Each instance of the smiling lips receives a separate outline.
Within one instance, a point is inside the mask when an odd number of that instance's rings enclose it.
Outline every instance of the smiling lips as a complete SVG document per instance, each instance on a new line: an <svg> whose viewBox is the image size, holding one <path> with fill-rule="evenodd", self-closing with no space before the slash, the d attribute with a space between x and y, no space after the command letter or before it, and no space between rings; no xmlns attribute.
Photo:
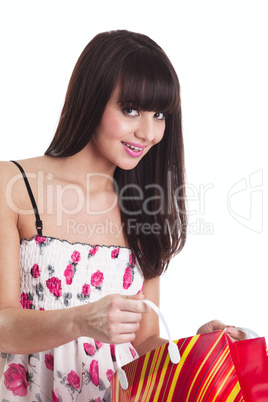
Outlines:
<svg viewBox="0 0 268 402"><path fill-rule="evenodd" d="M126 151L129 155L133 157L137 157L141 156L144 150L147 146L145 145L141 146L143 145L138 144L122 142L122 144L124 147Z"/></svg>

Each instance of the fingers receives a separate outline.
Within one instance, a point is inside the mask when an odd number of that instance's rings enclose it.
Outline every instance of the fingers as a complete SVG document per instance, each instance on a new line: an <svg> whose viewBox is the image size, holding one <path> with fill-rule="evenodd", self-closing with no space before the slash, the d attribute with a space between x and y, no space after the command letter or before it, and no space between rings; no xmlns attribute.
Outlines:
<svg viewBox="0 0 268 402"><path fill-rule="evenodd" d="M130 334L123 334L125 333L118 335L116 342L112 342L115 344L119 344L123 343L134 342L136 336L134 332Z"/></svg>
<svg viewBox="0 0 268 402"><path fill-rule="evenodd" d="M227 328L226 326L225 332L229 335L230 335L232 339L236 341L239 340L243 340L247 339L247 335L243 332L239 330L238 330L234 327L232 327L228 326Z"/></svg>
<svg viewBox="0 0 268 402"><path fill-rule="evenodd" d="M112 343L119 343L130 342L134 341L135 337L135 333L139 330L140 326L140 322L142 319L142 314L147 312L147 306L141 300L145 297L142 295L128 296L116 295L112 295L107 298L108 305L107 306L107 319L105 325L107 329L107 333Z"/></svg>
<svg viewBox="0 0 268 402"><path fill-rule="evenodd" d="M247 335L243 332L237 329L233 326L227 325L222 322L223 321L216 320L214 320L207 323L198 329L197 334L201 334L208 333L220 330L224 330L232 339L236 341L239 340L243 340L247 339Z"/></svg>
<svg viewBox="0 0 268 402"><path fill-rule="evenodd" d="M121 314L120 318L121 322L126 323L140 322L142 318L142 314L140 313L131 313L127 312L123 311L125 312L121 312Z"/></svg>
<svg viewBox="0 0 268 402"><path fill-rule="evenodd" d="M131 323L124 323L118 324L117 329L119 334L129 334L136 333L139 329L140 325L139 322L135 322Z"/></svg>
<svg viewBox="0 0 268 402"><path fill-rule="evenodd" d="M211 324L210 322L213 331L223 330L227 327L226 326L222 321L218 320L213 320L212 322L211 320Z"/></svg>
<svg viewBox="0 0 268 402"><path fill-rule="evenodd" d="M220 330L224 330L226 327L226 325L220 321L218 320L213 320L205 324L198 329L197 334L201 334L208 333Z"/></svg>
<svg viewBox="0 0 268 402"><path fill-rule="evenodd" d="M148 312L148 306L144 303L141 301L131 300L127 300L126 303L123 304L122 309L123 311L127 311L129 312L142 314Z"/></svg>
<svg viewBox="0 0 268 402"><path fill-rule="evenodd" d="M142 301L145 295L141 293L133 296L127 296L116 294L106 296L95 302L91 303L83 308L83 317L81 327L82 336L89 336L102 342L107 343L119 343L132 342L135 338L135 334L140 328L140 324L143 314L148 311L148 306Z"/></svg>
<svg viewBox="0 0 268 402"><path fill-rule="evenodd" d="M235 340L243 340L247 339L247 335L242 331L239 330L234 327L236 326L227 325L222 322L218 320L215 320L210 322L212 330L215 331L219 330L223 330Z"/></svg>
<svg viewBox="0 0 268 402"><path fill-rule="evenodd" d="M133 296L125 296L125 301L126 302L122 303L122 309L125 311L133 312L143 314L143 313L147 313L149 311L149 307L144 303L142 301L144 298L144 294L142 293L140 293Z"/></svg>
<svg viewBox="0 0 268 402"><path fill-rule="evenodd" d="M108 320L112 323L119 323L139 322L142 318L142 313L146 311L144 304L140 301L132 300L122 296L116 296L111 298L109 302L108 311Z"/></svg>
<svg viewBox="0 0 268 402"><path fill-rule="evenodd" d="M220 330L224 330L233 340L242 340L247 339L247 337L245 333L241 331L240 331L233 326L227 325L222 322L223 321L215 320L214 320L207 323L198 329L197 334L201 334L208 333Z"/></svg>

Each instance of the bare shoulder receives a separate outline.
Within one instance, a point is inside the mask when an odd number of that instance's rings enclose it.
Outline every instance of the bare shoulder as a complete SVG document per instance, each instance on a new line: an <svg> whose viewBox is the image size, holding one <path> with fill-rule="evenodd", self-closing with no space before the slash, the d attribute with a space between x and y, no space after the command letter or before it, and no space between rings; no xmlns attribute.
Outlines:
<svg viewBox="0 0 268 402"><path fill-rule="evenodd" d="M9 161L0 161L0 180L1 184L6 182L9 179L17 172L17 168L14 164Z"/></svg>
<svg viewBox="0 0 268 402"><path fill-rule="evenodd" d="M19 160L14 161L16 162L25 170L32 171L32 172L36 170L41 167L42 168L43 168L51 163L52 162L50 162L52 158L45 156L39 156L37 157L27 159ZM0 179L3 181L10 179L13 175L18 173L18 167L11 161L0 161Z"/></svg>
<svg viewBox="0 0 268 402"><path fill-rule="evenodd" d="M51 167L49 166L53 166L53 162L56 158L48 156L42 155L44 156L39 156L31 158L19 160L14 161L16 162L26 171L32 172L36 171L40 169L45 169ZM16 172L18 171L18 167L13 163L12 164L10 160L9 162L0 162L0 166L3 166L3 169L7 169L9 168L14 171Z"/></svg>
<svg viewBox="0 0 268 402"><path fill-rule="evenodd" d="M7 213L11 216L17 215L19 209L27 206L28 200L28 194L27 194L23 177L19 169L15 164L10 161L0 161L0 197L1 217L3 218L6 213ZM48 158L44 156L34 158L21 160L16 161L24 170L29 181L32 182L32 178L35 177L38 170L42 170L46 168L44 167L50 164Z"/></svg>
<svg viewBox="0 0 268 402"><path fill-rule="evenodd" d="M24 181L21 173L18 166L10 161L0 161L0 193L3 193L4 190L9 188L12 185L13 190L19 195L24 188ZM40 156L32 158L14 161L20 165L25 172L28 179L31 182L33 178L36 178L37 173L41 171L46 172L53 171L55 163L53 157L43 156Z"/></svg>

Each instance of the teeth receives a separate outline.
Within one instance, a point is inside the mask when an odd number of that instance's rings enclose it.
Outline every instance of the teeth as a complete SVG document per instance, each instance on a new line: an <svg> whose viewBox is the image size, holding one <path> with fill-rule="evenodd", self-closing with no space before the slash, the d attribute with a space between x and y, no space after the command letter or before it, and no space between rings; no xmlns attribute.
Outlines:
<svg viewBox="0 0 268 402"><path fill-rule="evenodd" d="M136 147L126 143L124 143L127 147L137 152L142 150L142 148Z"/></svg>

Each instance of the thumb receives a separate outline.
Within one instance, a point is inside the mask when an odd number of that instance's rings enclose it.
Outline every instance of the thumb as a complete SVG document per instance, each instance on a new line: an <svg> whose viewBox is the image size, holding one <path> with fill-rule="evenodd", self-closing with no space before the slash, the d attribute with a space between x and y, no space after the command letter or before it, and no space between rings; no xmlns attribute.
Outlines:
<svg viewBox="0 0 268 402"><path fill-rule="evenodd" d="M143 300L144 298L144 293L142 292L138 292L140 293L134 294L136 295L126 296L126 298L134 300Z"/></svg>
<svg viewBox="0 0 268 402"><path fill-rule="evenodd" d="M129 299L142 302L143 301L145 297L143 292L140 292L135 295L131 296L127 296ZM144 313L148 313L150 309L148 305L144 303L142 303L142 311L140 312Z"/></svg>

